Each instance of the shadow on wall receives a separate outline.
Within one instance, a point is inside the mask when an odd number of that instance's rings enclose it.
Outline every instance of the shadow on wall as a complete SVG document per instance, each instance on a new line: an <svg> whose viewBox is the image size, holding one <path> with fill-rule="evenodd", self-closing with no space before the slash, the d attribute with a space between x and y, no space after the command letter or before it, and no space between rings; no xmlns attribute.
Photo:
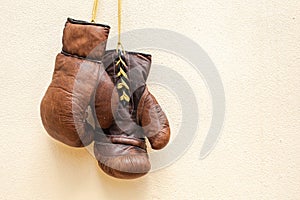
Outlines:
<svg viewBox="0 0 300 200"><path fill-rule="evenodd" d="M53 180L49 180L50 184L55 184L55 188L57 191L59 197L76 197L76 199L80 197L85 198L91 195L102 199L117 200L123 199L127 197L134 197L134 199L144 199L146 190L148 192L148 180L147 176L133 180L121 180L113 178L107 175L99 168L95 159L85 148L80 149L72 148L60 143L48 140L49 149L53 158L53 167L50 168L53 170Z"/></svg>
<svg viewBox="0 0 300 200"><path fill-rule="evenodd" d="M100 168L99 167L97 171L98 173L98 178L102 184L102 193L103 197L106 197L103 199L115 200L126 199L130 200L135 199L145 199L145 193L147 193L148 189L148 180L147 176L145 176L141 178L133 180L121 180L113 178L110 177L102 172Z"/></svg>

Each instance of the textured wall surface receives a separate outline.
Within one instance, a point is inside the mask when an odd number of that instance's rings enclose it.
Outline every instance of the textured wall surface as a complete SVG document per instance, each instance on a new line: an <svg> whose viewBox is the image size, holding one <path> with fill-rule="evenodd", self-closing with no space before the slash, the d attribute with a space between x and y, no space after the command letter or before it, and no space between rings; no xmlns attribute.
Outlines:
<svg viewBox="0 0 300 200"><path fill-rule="evenodd" d="M39 115L39 104L51 80L55 57L61 48L61 39L64 22L68 16L89 21L93 1L80 0L33 1L29 0L15 1L2 0L0 6L0 50L1 54L0 87L0 128L2 137L0 151L0 200L38 199L49 200L59 199L120 200L142 199L146 200L187 199L300 199L300 134L300 81L300 4L298 0L277 1L273 0L225 0L205 1L187 0L183 1L159 0L146 1L138 0L124 1L123 30L128 31L139 28L164 28L186 35L200 45L206 51L217 67L224 85L226 96L226 117L221 139L211 155L204 160L199 161L199 153L211 121L211 100L205 82L188 70L183 70L182 65L189 65L158 51L153 52L155 63L167 65L182 72L183 76L188 78L189 83L194 83L193 89L197 95L198 106L201 114L199 121L198 134L189 150L174 164L140 179L132 181L121 181L110 178L99 170L93 157L84 149L79 150L66 147L52 140L43 129ZM163 92L163 88L154 85L150 88L163 105L171 120L172 130L175 135L180 125L180 107L177 102L169 101L173 93ZM111 25L111 36L115 36L117 31L117 1L100 1L98 20Z"/></svg>

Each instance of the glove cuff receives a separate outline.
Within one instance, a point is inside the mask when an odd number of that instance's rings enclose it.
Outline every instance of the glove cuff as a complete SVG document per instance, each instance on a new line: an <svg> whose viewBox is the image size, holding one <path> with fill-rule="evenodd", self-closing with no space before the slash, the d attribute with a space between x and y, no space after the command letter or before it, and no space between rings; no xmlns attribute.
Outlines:
<svg viewBox="0 0 300 200"><path fill-rule="evenodd" d="M130 136L126 135L113 135L110 133L110 129L104 129L96 128L95 133L95 135L94 139L96 143L110 143L117 144L128 145L138 147L145 150L147 149L146 145L145 138L138 138L133 135Z"/></svg>
<svg viewBox="0 0 300 200"><path fill-rule="evenodd" d="M68 18L64 29L62 41L63 45L63 52L81 57L90 59L95 60L100 60L104 54L109 33L110 27L106 25L94 23L91 23L79 20L75 20L70 18Z"/></svg>

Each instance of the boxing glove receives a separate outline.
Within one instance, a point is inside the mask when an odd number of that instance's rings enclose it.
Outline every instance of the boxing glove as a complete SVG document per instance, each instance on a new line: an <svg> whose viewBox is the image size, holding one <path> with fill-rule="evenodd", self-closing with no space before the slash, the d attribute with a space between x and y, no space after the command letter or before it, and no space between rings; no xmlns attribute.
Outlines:
<svg viewBox="0 0 300 200"><path fill-rule="evenodd" d="M97 128L95 137L94 150L95 156L101 169L110 176L123 179L131 179L140 177L148 173L151 168L147 151L145 137L147 137L153 149L161 149L166 146L170 138L170 129L168 120L165 114L155 98L147 89L146 82L150 70L151 62L151 55L141 54L143 53L125 52L124 53L115 50L107 51L103 59L103 63L110 78L115 86L115 90L118 94L118 101L117 108L114 112L114 119L111 126L107 129ZM111 104L116 104L114 99ZM96 93L96 99L100 94ZM102 114L97 111L96 115Z"/></svg>
<svg viewBox="0 0 300 200"><path fill-rule="evenodd" d="M109 33L110 27L105 25L76 20L68 18L64 28L62 41L63 45L62 52L57 55L55 65L52 81L43 98L40 107L40 111L42 122L48 134L57 140L67 145L74 147L82 147L90 144L94 139L94 129L87 121L87 111L89 104L95 93L96 88L100 93L103 91L107 92L107 88L105 84L106 80L111 81L104 68L101 60L105 52L107 38ZM114 117L110 108L98 122L104 127L109 127L110 125L106 119ZM99 93L103 101L109 101L112 99ZM105 105L100 104L99 107L103 106L105 111Z"/></svg>

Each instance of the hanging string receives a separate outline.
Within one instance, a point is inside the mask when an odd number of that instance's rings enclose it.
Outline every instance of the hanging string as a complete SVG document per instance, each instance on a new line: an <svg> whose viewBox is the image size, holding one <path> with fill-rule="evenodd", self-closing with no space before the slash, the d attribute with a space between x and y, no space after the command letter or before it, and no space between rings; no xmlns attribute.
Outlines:
<svg viewBox="0 0 300 200"><path fill-rule="evenodd" d="M121 22L122 18L121 20L122 14L122 1L120 0L118 0L118 45L121 44Z"/></svg>
<svg viewBox="0 0 300 200"><path fill-rule="evenodd" d="M95 23L96 18L97 14L98 6L98 0L94 0L93 10L92 13L92 17L91 22L94 23Z"/></svg>
<svg viewBox="0 0 300 200"><path fill-rule="evenodd" d="M118 0L118 39L117 50L121 48L124 53L124 48L121 42L121 30L122 26L121 28L122 20L122 0Z"/></svg>
<svg viewBox="0 0 300 200"><path fill-rule="evenodd" d="M125 51L123 46L121 42L121 37L122 9L122 0L118 0L118 42L116 50L118 55L115 61L116 69L116 74L119 79L117 86L117 90L119 95L119 101L123 107L125 107L129 104L130 100L130 92L129 77L127 74L127 69L128 67L124 55L125 57Z"/></svg>

